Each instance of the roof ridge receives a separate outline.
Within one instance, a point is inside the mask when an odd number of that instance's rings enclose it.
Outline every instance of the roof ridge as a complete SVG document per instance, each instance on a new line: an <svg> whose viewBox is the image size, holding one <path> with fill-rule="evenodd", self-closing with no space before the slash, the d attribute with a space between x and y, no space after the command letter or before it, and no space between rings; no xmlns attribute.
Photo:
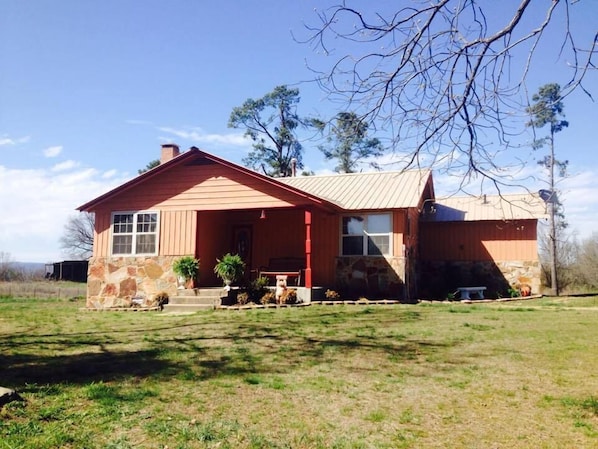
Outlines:
<svg viewBox="0 0 598 449"><path fill-rule="evenodd" d="M275 178L275 179L284 181L288 180L306 178L342 177L350 177L368 175L391 174L421 173L426 174L432 171L429 169L411 169L407 170L383 170L373 171L354 173L335 173L315 175L288 177Z"/></svg>

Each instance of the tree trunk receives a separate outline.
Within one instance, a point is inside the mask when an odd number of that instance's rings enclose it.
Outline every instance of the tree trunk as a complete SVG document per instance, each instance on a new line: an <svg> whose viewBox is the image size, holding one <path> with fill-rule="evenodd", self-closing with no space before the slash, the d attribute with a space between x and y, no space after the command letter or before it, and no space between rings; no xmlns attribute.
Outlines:
<svg viewBox="0 0 598 449"><path fill-rule="evenodd" d="M557 269L557 237L556 232L555 211L556 199L555 194L554 167L555 163L554 152L554 133L551 128L550 145L551 157L550 164L550 182L551 200L549 204L550 208L549 222L550 224L549 236L550 244L551 270L551 288L553 293L557 296L559 296L558 278Z"/></svg>

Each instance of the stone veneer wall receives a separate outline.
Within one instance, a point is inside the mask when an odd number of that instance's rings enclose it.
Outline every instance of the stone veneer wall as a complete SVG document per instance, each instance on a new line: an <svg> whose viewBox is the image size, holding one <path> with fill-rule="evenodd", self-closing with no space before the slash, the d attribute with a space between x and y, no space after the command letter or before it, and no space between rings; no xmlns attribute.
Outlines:
<svg viewBox="0 0 598 449"><path fill-rule="evenodd" d="M539 261L422 261L419 265L419 296L424 299L445 299L448 293L454 292L458 287L477 286L487 286L485 296L489 298L507 297L509 288L518 287L524 284L530 285L532 294L538 294L541 290L541 267Z"/></svg>
<svg viewBox="0 0 598 449"><path fill-rule="evenodd" d="M388 299L405 299L405 257L375 257L353 256L336 257L336 287L344 296L355 297L364 296L369 299L383 298Z"/></svg>
<svg viewBox="0 0 598 449"><path fill-rule="evenodd" d="M92 258L89 262L87 288L87 308L130 307L133 298L142 299L147 303L151 303L157 293L166 292L170 297L175 296L177 288L176 276L172 271L172 264L175 257L169 256L161 256L157 257L128 257Z"/></svg>

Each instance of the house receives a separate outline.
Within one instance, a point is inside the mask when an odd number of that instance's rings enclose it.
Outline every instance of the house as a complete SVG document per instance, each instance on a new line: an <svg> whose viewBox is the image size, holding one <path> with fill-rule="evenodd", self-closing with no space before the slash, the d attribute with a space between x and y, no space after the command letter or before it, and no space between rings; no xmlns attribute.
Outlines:
<svg viewBox="0 0 598 449"><path fill-rule="evenodd" d="M500 265L509 271L511 260L534 268L526 272L525 280L539 286L539 267L536 246L535 224L538 217L536 209L527 215L512 214L499 218L507 209L499 198L499 207L490 217L471 215L472 207L463 212L460 221L443 220L439 211L451 211L457 217L460 205L436 202L431 171L425 170L282 178L268 177L195 148L182 153L176 145L163 145L160 165L79 207L83 211L95 213L94 247L88 273L88 306L96 308L124 305L134 297L150 298L160 292L176 293L176 279L172 270L173 261L184 254L200 258L198 287L221 286L213 271L216 259L228 252L239 253L247 264L246 281L261 269L282 260L301 261L300 297L307 302L329 287L351 296L382 297L411 301L419 297L420 283L427 287L441 263L445 273L452 273L454 263L478 265L483 256L490 266L495 256L505 256ZM487 238L481 230L502 224L526 226L524 234L498 233L492 235L504 242L503 252L491 250L472 253L475 257L470 261L460 248L473 242L459 240L459 232L465 232L468 238ZM444 229L449 229L456 245L431 244L432 240L442 242ZM509 283L517 282L512 272L504 272L491 272ZM514 250L523 242L529 250L521 253ZM463 277L463 282L487 280ZM477 241L479 251L485 245Z"/></svg>

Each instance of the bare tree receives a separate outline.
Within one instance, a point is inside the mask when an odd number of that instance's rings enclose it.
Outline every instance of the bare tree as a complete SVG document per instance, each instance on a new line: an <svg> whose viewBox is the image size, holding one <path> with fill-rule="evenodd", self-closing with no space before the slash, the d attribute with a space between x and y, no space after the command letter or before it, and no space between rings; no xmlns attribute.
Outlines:
<svg viewBox="0 0 598 449"><path fill-rule="evenodd" d="M22 276L22 273L20 273L10 253L6 252L0 251L0 281L9 281L20 280Z"/></svg>
<svg viewBox="0 0 598 449"><path fill-rule="evenodd" d="M87 259L91 256L93 251L94 231L95 217L93 213L83 212L75 216L71 216L65 225L64 231L60 239L60 245L63 251L70 257L78 259Z"/></svg>
<svg viewBox="0 0 598 449"><path fill-rule="evenodd" d="M538 3L530 0L519 0L517 5L471 0L424 0L398 1L394 7L376 3L387 12L372 12L372 3L343 0L341 4L318 13L319 23L307 26L308 37L301 40L328 56L332 63L323 68L312 67L322 88L381 131L388 133L394 151L405 155L405 167L417 165L441 165L467 177L478 174L500 183L501 168L497 163L497 152L511 147L514 130L510 126L522 126L522 120L513 120L513 113L523 113L527 99L526 80L536 53L550 25L550 33L556 36L560 25L561 44L552 49L553 54L567 60L571 69L570 81L563 84L562 97L577 88L586 91L582 84L587 71L595 66L598 34L583 46L579 46L570 19L571 9L583 1L557 0Z"/></svg>
<svg viewBox="0 0 598 449"><path fill-rule="evenodd" d="M591 237L583 240L579 247L575 265L575 276L577 283L585 289L598 290L598 233L594 233Z"/></svg>

